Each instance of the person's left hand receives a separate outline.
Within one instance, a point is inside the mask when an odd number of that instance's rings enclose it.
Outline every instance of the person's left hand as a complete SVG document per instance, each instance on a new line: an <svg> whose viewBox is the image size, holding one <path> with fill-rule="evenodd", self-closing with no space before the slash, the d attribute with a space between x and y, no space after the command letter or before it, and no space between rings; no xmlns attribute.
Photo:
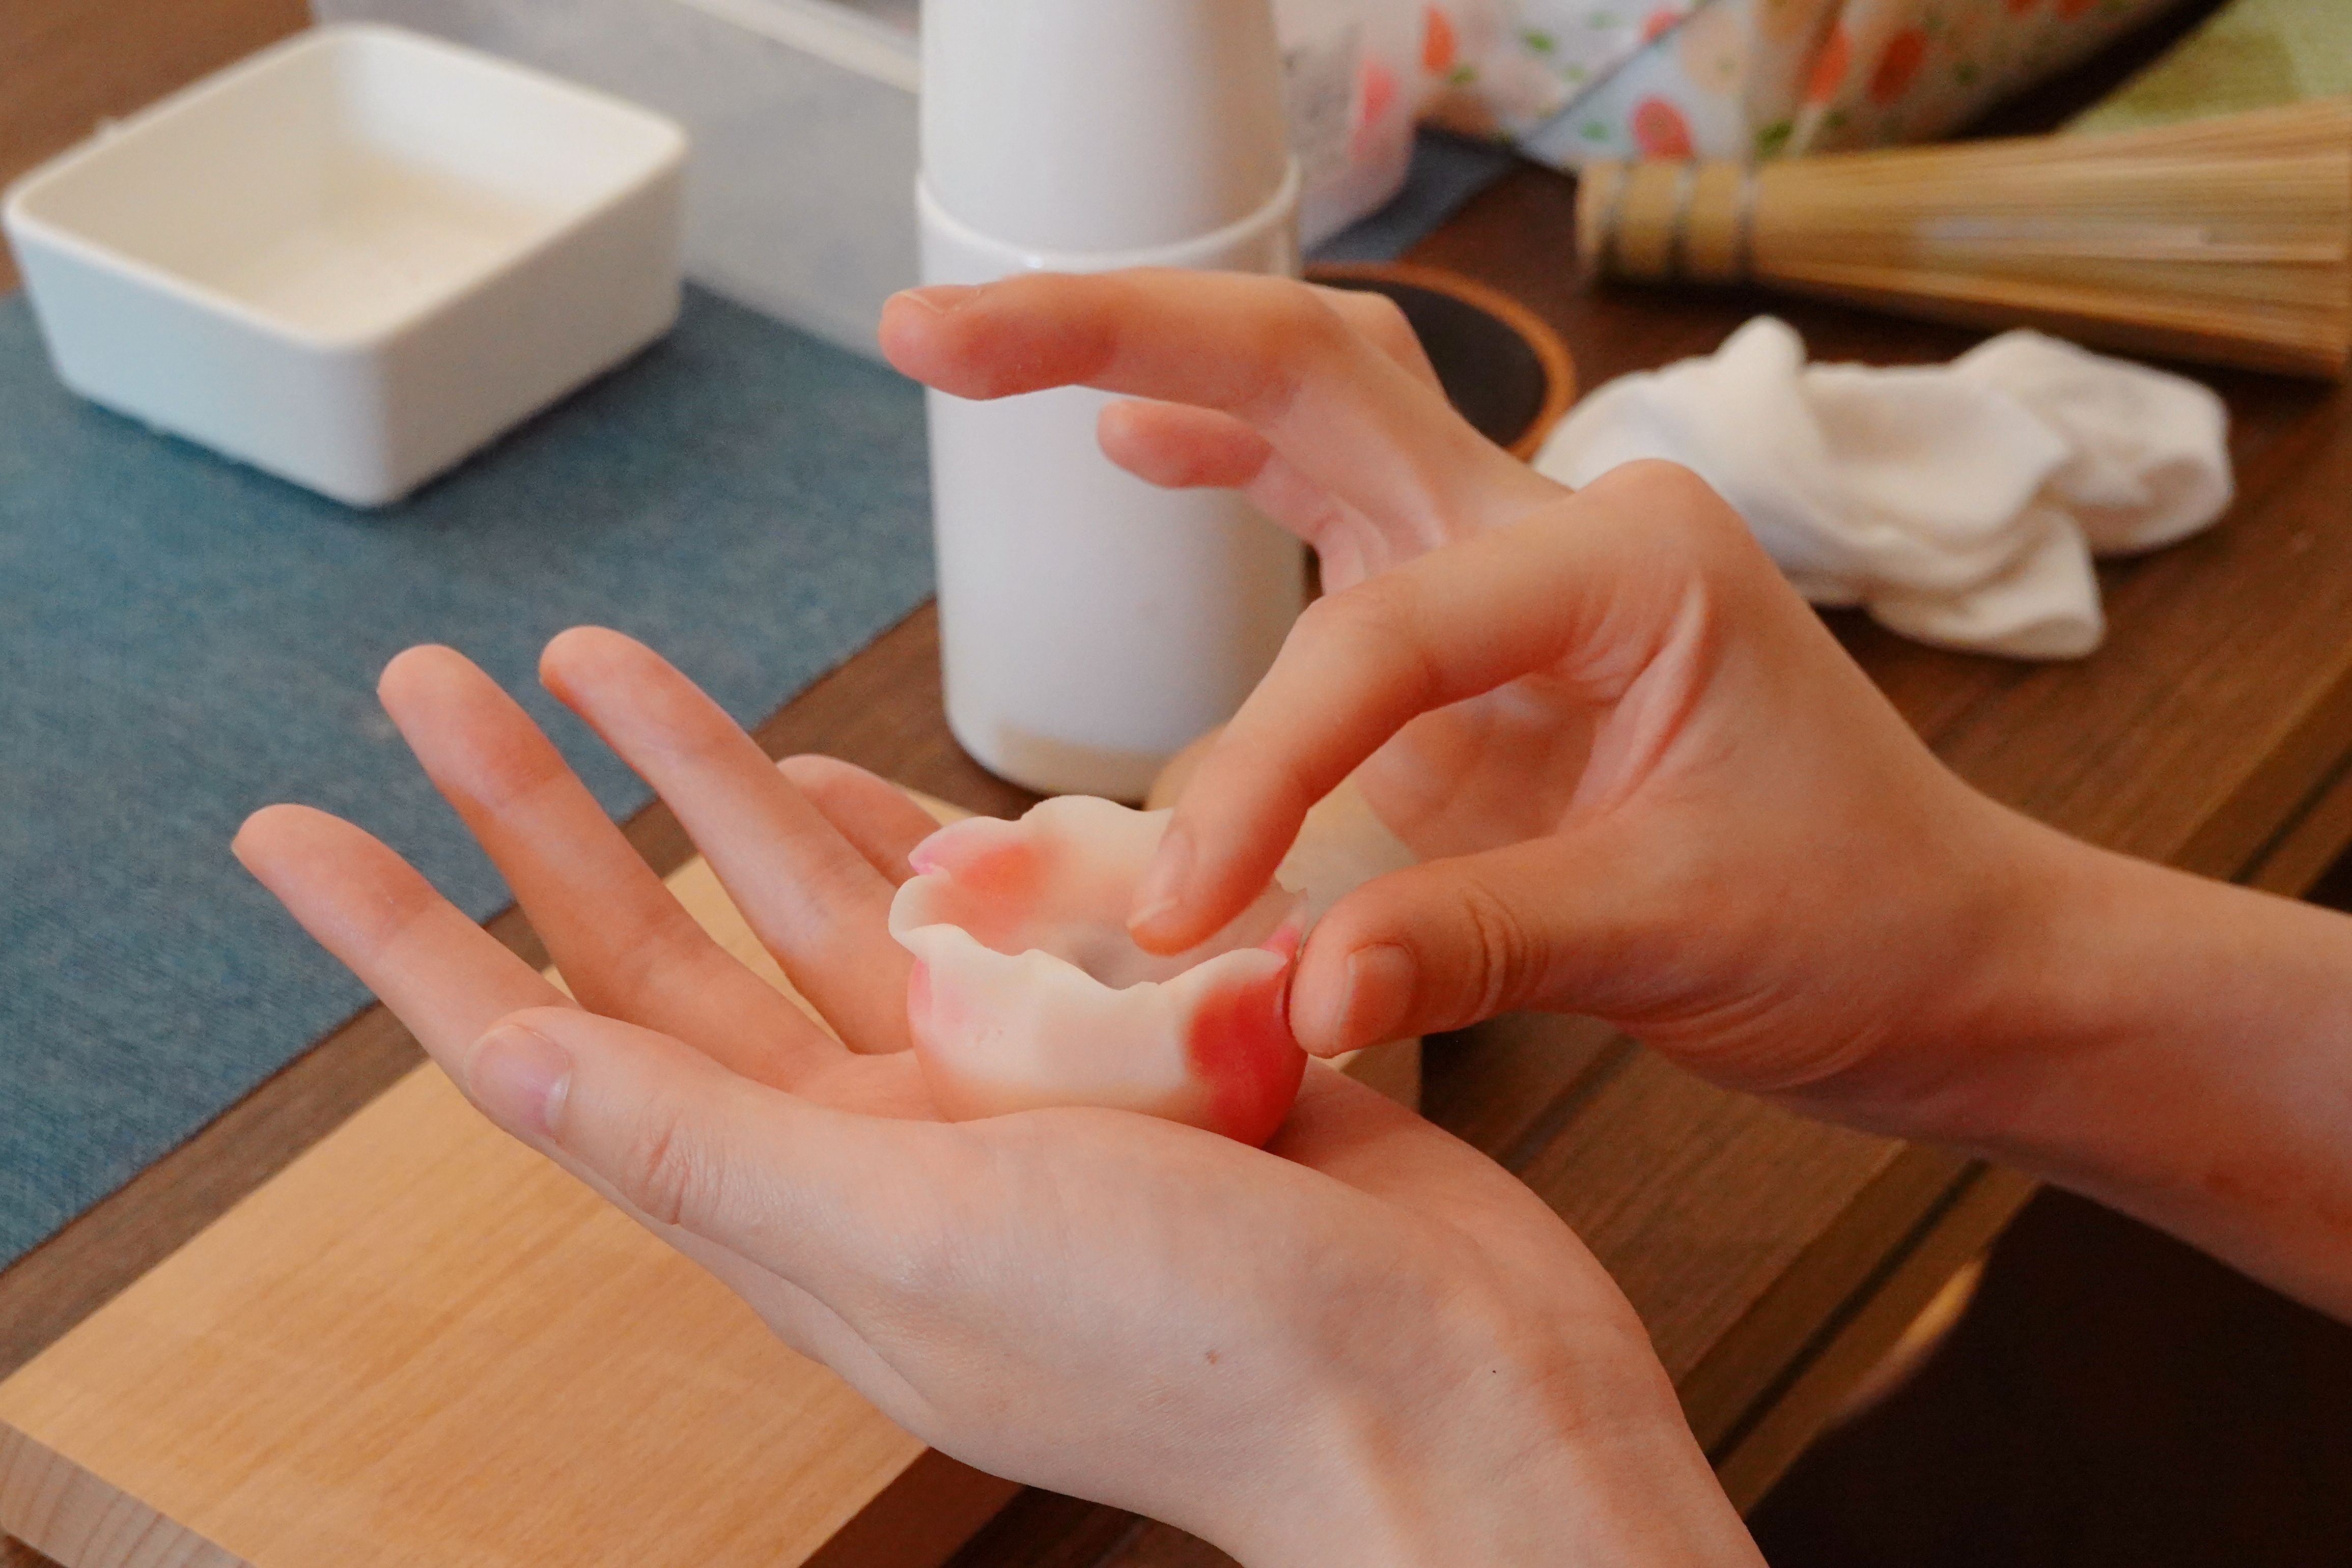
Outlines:
<svg viewBox="0 0 2352 1568"><path fill-rule="evenodd" d="M273 806L247 822L236 853L315 935L380 994L478 1106L730 1285L785 1342L830 1365L909 1431L982 1469L1154 1514L1261 1563L1423 1560L1546 1561L1579 1542L1622 1561L1754 1561L1629 1307L1597 1264L1540 1201L1483 1155L1319 1063L1267 1151L1128 1112L1054 1109L953 1125L937 1121L905 1038L906 956L883 924L908 847L934 825L899 792L845 764L803 758L778 771L717 707L650 651L613 633L583 629L556 639L542 664L547 682L667 798L785 973L841 1034L836 1042L692 922L514 702L450 650L412 649L386 670L382 697L427 770L506 875L577 997L576 1006L360 829L302 807Z"/></svg>

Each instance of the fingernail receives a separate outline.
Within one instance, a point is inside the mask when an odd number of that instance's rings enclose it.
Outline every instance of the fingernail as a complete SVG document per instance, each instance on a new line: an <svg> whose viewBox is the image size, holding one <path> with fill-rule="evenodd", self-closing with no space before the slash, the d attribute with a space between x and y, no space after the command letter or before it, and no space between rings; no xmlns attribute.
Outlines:
<svg viewBox="0 0 2352 1568"><path fill-rule="evenodd" d="M1302 1041L1315 1054L1327 1055L1387 1042L1397 1036L1410 1008L1417 977L1417 965L1410 952L1398 944L1383 942L1360 947L1347 957L1338 997L1322 1009Z"/></svg>
<svg viewBox="0 0 2352 1568"><path fill-rule="evenodd" d="M920 305L937 314L944 314L961 307L981 292L981 286L940 284L902 290L898 297Z"/></svg>
<svg viewBox="0 0 2352 1568"><path fill-rule="evenodd" d="M572 1058L560 1046L541 1032L510 1023L495 1027L476 1045L467 1068L467 1090L475 1102L502 1126L543 1136L549 1136L572 1069Z"/></svg>
<svg viewBox="0 0 2352 1568"><path fill-rule="evenodd" d="M1171 826L1162 837L1153 861L1137 889L1127 923L1130 931L1140 931L1175 910L1193 860L1192 838L1184 829Z"/></svg>

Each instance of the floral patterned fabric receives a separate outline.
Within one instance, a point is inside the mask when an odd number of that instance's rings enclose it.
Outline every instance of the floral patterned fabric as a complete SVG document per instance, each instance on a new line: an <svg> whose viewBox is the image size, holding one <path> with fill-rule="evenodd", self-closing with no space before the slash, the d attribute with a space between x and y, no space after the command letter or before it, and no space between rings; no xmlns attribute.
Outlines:
<svg viewBox="0 0 2352 1568"><path fill-rule="evenodd" d="M1768 157L1931 139L1947 132L2005 93L2069 65L2168 4L2169 0L1440 0L1424 7L1422 61L1431 98L1424 115L1460 132L1510 138L1537 158L1568 167L1607 157Z"/></svg>
<svg viewBox="0 0 2352 1568"><path fill-rule="evenodd" d="M1590 0L1434 0L1423 9L1422 59L1426 93L1423 118L1467 134L1514 138L1535 132L1708 0L1628 0L1622 5Z"/></svg>

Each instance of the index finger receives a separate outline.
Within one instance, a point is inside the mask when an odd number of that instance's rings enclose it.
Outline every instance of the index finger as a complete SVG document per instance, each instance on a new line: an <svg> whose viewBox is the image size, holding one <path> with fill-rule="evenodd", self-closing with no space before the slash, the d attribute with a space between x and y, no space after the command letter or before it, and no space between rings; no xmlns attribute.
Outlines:
<svg viewBox="0 0 2352 1568"><path fill-rule="evenodd" d="M908 1047L905 992L912 957L887 934L887 917L893 887L710 698L651 649L614 631L577 626L551 640L542 657L541 676L551 690L591 725L672 807L763 946L853 1050L887 1055Z"/></svg>
<svg viewBox="0 0 2352 1568"><path fill-rule="evenodd" d="M1563 491L1486 440L1454 411L1439 390L1367 337L1315 289L1291 279L1164 268L1092 275L1030 274L980 287L942 286L904 292L887 304L879 333L884 353L899 370L951 395L983 400L1075 384L1135 397L1218 410L1250 426L1304 475L1369 518L1405 554L1475 529L1508 523Z"/></svg>
<svg viewBox="0 0 2352 1568"><path fill-rule="evenodd" d="M1575 784L1574 802L1584 805L1640 772L1674 730L1715 656L1705 637L1711 612L1702 559L1715 539L1754 549L1738 522L1690 476L1624 469L1523 523L1435 551L1308 606L1267 673L1200 764L1176 808L1129 921L1136 941L1154 952L1181 952L1226 921L1266 884L1313 806L1414 718L1543 670L1572 698L1599 709L1619 704ZM1616 512L1640 504L1643 525L1631 528Z"/></svg>
<svg viewBox="0 0 2352 1568"><path fill-rule="evenodd" d="M520 1008L574 1005L547 980L448 901L398 855L359 827L310 807L278 804L254 813L236 835L232 851L310 934L382 999L431 1056L462 1083L462 1054L496 1020Z"/></svg>
<svg viewBox="0 0 2352 1568"><path fill-rule="evenodd" d="M1308 283L1307 288L1343 317L1360 335L1423 384L1443 392L1441 382L1425 347L1398 303L1388 295L1366 289L1339 287L1323 283Z"/></svg>
<svg viewBox="0 0 2352 1568"><path fill-rule="evenodd" d="M548 981L444 899L398 855L356 826L310 808L282 805L264 808L247 820L233 843L236 855L314 937L374 991L459 1089L482 1106L473 1063L485 1033L509 1016L583 1018L592 1037L637 1031L583 1013ZM863 1344L822 1304L798 1287L719 1245L648 1216L593 1164L560 1148L548 1148L561 1163L761 1308L797 1347L840 1365L856 1366ZM716 1060L661 1037L645 1037L656 1050L670 1045L669 1076L699 1084L713 1094L766 1094L765 1086L734 1079ZM839 1178L874 1168L872 1152L861 1165L845 1157L837 1138L821 1158L802 1148L796 1168L835 1182L825 1193L842 1211L857 1212L862 1194ZM862 1118L845 1119L805 1107L799 1112L813 1128L851 1127L872 1147L903 1134ZM494 1104L483 1107L513 1131L512 1118ZM766 1100L771 1105L802 1105L779 1092ZM655 1082L641 1069L638 1083Z"/></svg>
<svg viewBox="0 0 2352 1568"><path fill-rule="evenodd" d="M407 650L388 665L380 684L381 700L427 773L500 870L583 1005L669 1034L711 1052L734 1072L783 1083L839 1056L842 1049L771 985L728 952L687 912L518 704L480 669L453 650L427 646Z"/></svg>

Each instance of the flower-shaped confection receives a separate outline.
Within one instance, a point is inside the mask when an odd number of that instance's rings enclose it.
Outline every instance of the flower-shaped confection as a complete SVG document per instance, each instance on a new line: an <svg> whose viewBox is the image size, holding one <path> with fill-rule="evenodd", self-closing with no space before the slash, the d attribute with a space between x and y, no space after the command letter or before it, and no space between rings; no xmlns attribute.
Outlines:
<svg viewBox="0 0 2352 1568"><path fill-rule="evenodd" d="M1150 861L1171 813L1139 813L1095 797L1064 796L1040 803L1018 822L973 817L941 829L909 855L916 876L899 889L889 913L892 934L916 956L909 984L909 1019L916 1052L934 1098L960 1121L1049 1106L1089 1105L1139 1110L1261 1144L1282 1121L1301 1081L1306 1058L1287 1026L1285 994L1303 921L1297 898L1273 884L1238 918L1197 948L1164 958L1137 947L1123 925L1137 884Z"/></svg>

